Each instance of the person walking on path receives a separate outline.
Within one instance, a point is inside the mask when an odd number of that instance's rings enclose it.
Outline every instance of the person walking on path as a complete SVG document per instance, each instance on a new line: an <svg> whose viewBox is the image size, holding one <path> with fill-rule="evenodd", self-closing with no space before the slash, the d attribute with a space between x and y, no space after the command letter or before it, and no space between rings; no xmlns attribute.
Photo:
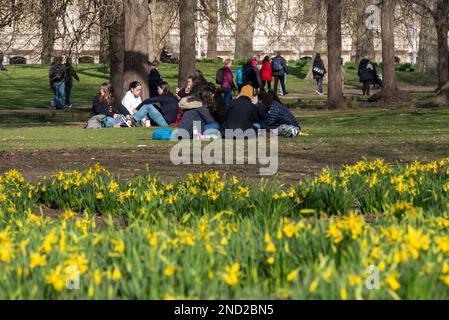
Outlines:
<svg viewBox="0 0 449 320"><path fill-rule="evenodd" d="M80 80L80 79L69 58L66 60L65 69L65 107L68 109L72 109L71 96L73 86L73 82L74 78L79 84Z"/></svg>
<svg viewBox="0 0 449 320"><path fill-rule="evenodd" d="M272 86L272 82L273 78L272 69L269 56L266 56L263 61L262 64L262 68L260 74L261 72L262 88L265 90L266 85L268 90L271 90Z"/></svg>
<svg viewBox="0 0 449 320"><path fill-rule="evenodd" d="M285 77L287 73L288 75L288 67L285 59L284 59L279 52L276 57L272 59L272 74L274 78L274 91L277 92L279 83L280 82L282 89L283 95L287 95L289 93L286 91L285 84Z"/></svg>
<svg viewBox="0 0 449 320"><path fill-rule="evenodd" d="M317 53L313 64L313 79L316 80L317 84L317 88L316 93L321 96L323 95L323 83L324 77L327 72L326 68L325 67L320 53Z"/></svg>
<svg viewBox="0 0 449 320"><path fill-rule="evenodd" d="M377 72L376 68L371 62L369 59L363 58L365 59L362 59L359 65L358 72L359 78L363 85L362 87L363 95L370 95L370 88L371 84L376 83L377 77Z"/></svg>
<svg viewBox="0 0 449 320"><path fill-rule="evenodd" d="M6 71L6 69L3 64L4 59L4 55L3 51L0 50L0 71Z"/></svg>
<svg viewBox="0 0 449 320"><path fill-rule="evenodd" d="M224 67L218 70L217 75L217 84L219 84L220 85L224 95L224 101L225 105L228 105L232 99L232 91L236 91L237 87L234 82L232 68L232 62L230 59L226 59L224 63Z"/></svg>
<svg viewBox="0 0 449 320"><path fill-rule="evenodd" d="M65 90L65 77L66 79L65 68L62 62L62 58L58 57L54 61L51 67L50 66L49 77L50 86L52 89L54 94L54 98L52 101L52 106L59 110L63 108L63 101Z"/></svg>

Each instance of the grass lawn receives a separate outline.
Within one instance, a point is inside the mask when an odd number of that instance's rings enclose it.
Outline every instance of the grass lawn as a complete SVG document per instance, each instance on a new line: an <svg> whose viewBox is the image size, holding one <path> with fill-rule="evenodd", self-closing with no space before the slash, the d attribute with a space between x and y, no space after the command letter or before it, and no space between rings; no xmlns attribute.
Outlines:
<svg viewBox="0 0 449 320"><path fill-rule="evenodd" d="M48 82L48 67L37 65L14 66L10 65L7 72L0 72L0 109L47 108L52 97ZM81 80L79 84L75 83L73 94L73 102L78 107L90 108L92 99L102 83L108 81L109 76L107 67L102 65L77 65L77 71ZM313 80L305 80L310 65L290 63L290 74L287 81L287 89L290 93L315 94L315 84ZM412 86L422 86L427 87L431 90L436 84L436 76L418 76L414 73L406 72L398 72L399 85L403 87ZM160 71L163 77L174 89L177 85L178 65L162 64ZM214 80L216 72L221 66L221 62L199 62L197 66L209 80ZM358 88L360 85L355 67L351 64L346 64L346 81L348 86Z"/></svg>
<svg viewBox="0 0 449 320"><path fill-rule="evenodd" d="M432 161L449 156L449 109L421 109L402 107L387 110L376 108L334 112L322 110L308 110L296 109L295 112L308 136L291 139L280 139L279 175L287 182L294 182L305 176L316 175L325 166L336 167L365 158L371 159L382 158L391 163L402 161L410 162L415 160ZM0 128L0 171L12 168L27 169L31 175L46 174L56 168L72 168L98 162L108 167L110 171L130 174L128 164L138 171L145 171L149 167L153 173L161 173L171 178L176 178L192 170L192 166L174 167L169 158L172 142L159 142L151 140L151 130L141 128L100 130L85 130L76 126L38 126L36 127ZM237 171L243 176L259 178L251 166L195 166L196 171L217 169L227 172Z"/></svg>

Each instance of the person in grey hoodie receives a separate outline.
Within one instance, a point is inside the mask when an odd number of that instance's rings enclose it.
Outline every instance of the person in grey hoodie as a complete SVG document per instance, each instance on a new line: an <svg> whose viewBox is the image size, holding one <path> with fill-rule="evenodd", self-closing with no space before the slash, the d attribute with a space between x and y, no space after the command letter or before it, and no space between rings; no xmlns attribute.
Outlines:
<svg viewBox="0 0 449 320"><path fill-rule="evenodd" d="M287 64L286 60L282 57L280 53L278 53L276 57L273 58L272 63L272 72L274 79L274 91L277 92L279 83L280 81L283 94L283 95L287 95L289 93L286 91L285 84L285 76L289 73Z"/></svg>

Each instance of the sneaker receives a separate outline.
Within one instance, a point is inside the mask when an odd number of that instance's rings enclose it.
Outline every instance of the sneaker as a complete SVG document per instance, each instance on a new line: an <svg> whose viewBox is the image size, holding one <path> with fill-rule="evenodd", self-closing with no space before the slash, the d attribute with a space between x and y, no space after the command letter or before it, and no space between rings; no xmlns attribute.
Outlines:
<svg viewBox="0 0 449 320"><path fill-rule="evenodd" d="M50 103L50 108L53 109L55 108L55 105L54 100L51 100Z"/></svg>
<svg viewBox="0 0 449 320"><path fill-rule="evenodd" d="M72 109L72 104L68 105L66 105L65 108L68 109Z"/></svg>

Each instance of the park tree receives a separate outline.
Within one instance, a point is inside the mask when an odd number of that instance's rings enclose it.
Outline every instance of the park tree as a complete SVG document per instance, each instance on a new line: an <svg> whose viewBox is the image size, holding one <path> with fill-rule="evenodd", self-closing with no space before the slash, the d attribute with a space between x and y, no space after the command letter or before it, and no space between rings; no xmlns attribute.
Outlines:
<svg viewBox="0 0 449 320"><path fill-rule="evenodd" d="M353 54L351 58L354 63L358 63L364 58L375 59L374 38L374 32L372 28L368 28L367 23L369 13L366 12L370 5L375 4L375 0L352 0L352 6L346 10L347 13L351 13L350 19L352 20L353 40Z"/></svg>
<svg viewBox="0 0 449 320"><path fill-rule="evenodd" d="M125 23L124 32L124 80L124 84L125 88L131 81L139 81L142 85L142 93L143 97L149 97L148 78L147 80L149 70L148 61L149 60L148 51L149 47L147 34L148 30L148 23L149 11L148 0L124 0L124 19Z"/></svg>
<svg viewBox="0 0 449 320"><path fill-rule="evenodd" d="M203 9L204 15L206 18L208 23L207 46L207 57L211 59L216 59L218 56L217 47L218 49L218 37L219 21L218 4L218 0L201 0L201 4Z"/></svg>
<svg viewBox="0 0 449 320"><path fill-rule="evenodd" d="M108 27L109 51L110 65L110 82L115 91L116 98L122 97L124 94L124 64L125 48L124 44L125 32L125 17L123 9L123 3L118 3L115 12L109 12L108 16L111 20L106 24Z"/></svg>
<svg viewBox="0 0 449 320"><path fill-rule="evenodd" d="M347 104L343 96L341 70L342 63L341 59L342 43L342 25L341 21L342 15L342 0L327 0L327 27L328 59L329 84L328 85L328 106L332 109L343 109L347 108Z"/></svg>
<svg viewBox="0 0 449 320"><path fill-rule="evenodd" d="M41 0L40 13L41 35L42 46L41 53L41 64L50 64L53 56L54 46L56 38L56 31L58 26L57 17L57 7L58 3L54 0Z"/></svg>
<svg viewBox="0 0 449 320"><path fill-rule="evenodd" d="M449 0L406 0L411 4L415 5L426 15L430 15L433 19L437 32L438 54L438 90L442 89L446 85L449 80L449 61L448 52L449 12Z"/></svg>
<svg viewBox="0 0 449 320"><path fill-rule="evenodd" d="M243 59L245 60L251 58L253 55L253 42L255 29L257 2L256 0L237 0L237 14L235 34L235 59Z"/></svg>
<svg viewBox="0 0 449 320"><path fill-rule="evenodd" d="M438 42L437 31L435 23L433 18L429 12L420 8L420 14L421 18L419 38L419 48L417 60L416 71L421 74L437 74L438 70ZM436 0L429 0L429 7L433 10L436 4Z"/></svg>
<svg viewBox="0 0 449 320"><path fill-rule="evenodd" d="M395 14L397 0L382 0L381 21L382 54L383 78L383 86L381 92L375 97L386 102L391 102L399 98L395 67L395 38L394 40Z"/></svg>
<svg viewBox="0 0 449 320"><path fill-rule="evenodd" d="M180 52L179 75L178 83L180 87L185 87L189 76L196 70L196 41L195 18L197 7L197 0L179 0L180 37Z"/></svg>

